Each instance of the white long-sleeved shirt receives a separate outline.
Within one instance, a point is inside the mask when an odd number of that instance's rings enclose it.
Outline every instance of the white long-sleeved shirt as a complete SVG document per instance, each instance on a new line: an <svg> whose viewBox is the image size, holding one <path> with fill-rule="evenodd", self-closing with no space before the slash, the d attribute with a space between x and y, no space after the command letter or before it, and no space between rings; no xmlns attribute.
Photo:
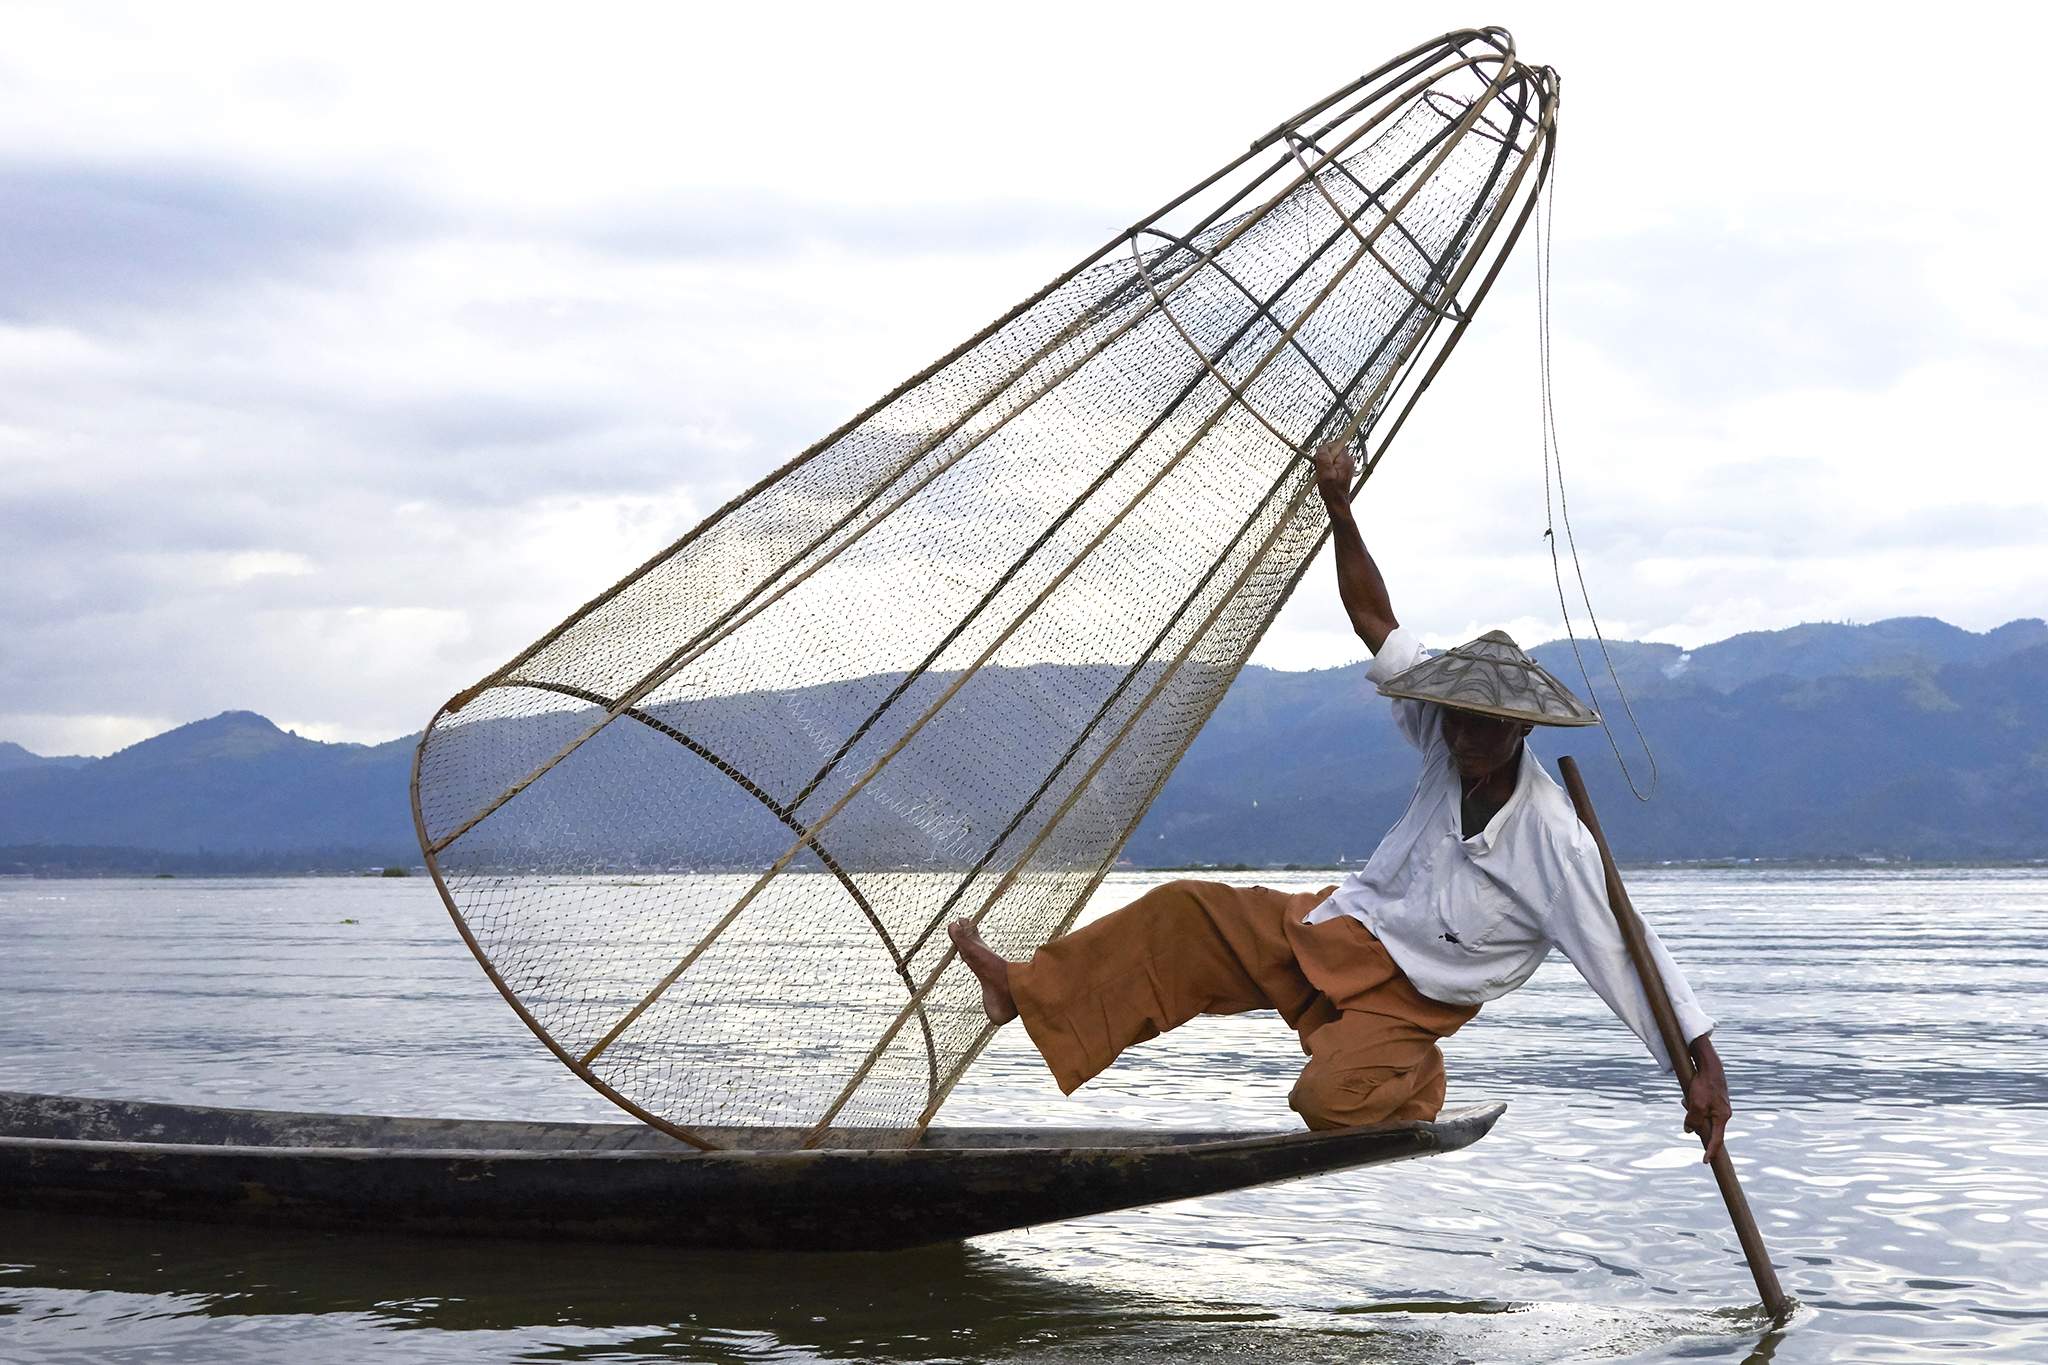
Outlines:
<svg viewBox="0 0 2048 1365"><path fill-rule="evenodd" d="M1461 834L1461 783L1441 728L1442 707L1410 699L1393 700L1395 718L1403 735L1423 753L1422 770L1407 810L1362 870L1353 873L1306 919L1314 924L1344 913L1362 921L1382 942L1419 992L1447 1004L1477 1004L1499 998L1523 984L1556 946L1663 1067L1671 1066L1648 1002L1608 905L1601 854L1565 794L1524 744L1515 790L1484 830L1468 839ZM1671 998L1682 1034L1689 1042L1714 1027L1677 966L1647 923L1646 936ZM1367 673L1376 684L1408 668L1423 657L1419 639L1404 627L1388 635Z"/></svg>

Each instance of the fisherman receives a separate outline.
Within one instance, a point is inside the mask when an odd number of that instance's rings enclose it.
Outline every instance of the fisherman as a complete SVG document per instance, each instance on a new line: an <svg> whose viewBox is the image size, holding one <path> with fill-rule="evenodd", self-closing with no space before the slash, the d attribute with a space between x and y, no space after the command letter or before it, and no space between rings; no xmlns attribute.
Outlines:
<svg viewBox="0 0 2048 1365"><path fill-rule="evenodd" d="M1302 894L1194 880L1176 880L1039 949L1028 962L1006 962L962 919L948 933L982 986L986 1015L997 1025L1018 1017L1066 1094L1102 1071L1126 1048L1201 1015L1274 1008L1298 1033L1308 1059L1289 1102L1313 1129L1434 1118L1445 1099L1445 1073L1438 1041L1530 978L1552 947L1559 949L1666 1070L1671 1064L1607 901L1601 855L1564 793L1524 743L1533 726L1597 724L1598 716L1498 630L1431 659L1398 618L1349 507L1355 461L1346 442L1330 442L1315 453L1317 487L1330 515L1340 596L1350 621L1374 657L1367 674L1393 702L1399 731L1422 753L1422 771L1407 810L1364 867L1333 888ZM1708 1018L1656 934L1644 929L1698 1072L1686 1093L1686 1129L1703 1137L1708 1161L1720 1151L1731 1109Z"/></svg>

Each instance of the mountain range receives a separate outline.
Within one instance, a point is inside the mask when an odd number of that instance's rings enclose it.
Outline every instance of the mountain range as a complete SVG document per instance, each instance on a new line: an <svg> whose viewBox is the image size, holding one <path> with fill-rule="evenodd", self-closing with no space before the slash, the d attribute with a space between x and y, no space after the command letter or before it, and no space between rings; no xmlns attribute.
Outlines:
<svg viewBox="0 0 2048 1365"><path fill-rule="evenodd" d="M1742 635L1695 649L1631 641L1579 650L1638 786L1649 788L1649 766L1606 671L1610 659L1657 765L1654 800L1635 801L1604 736L1594 730L1537 732L1539 755L1577 754L1611 839L1624 860L1789 858L2035 859L2048 857L2048 623L2028 618L1977 634L1925 617L1861 624L1814 624ZM416 735L377 745L323 743L290 733L249 711L232 711L168 731L103 758L44 757L0 741L0 872L236 872L339 871L419 861L406 794ZM1362 859L1399 816L1414 782L1414 763L1359 665L1305 672L1245 668L1187 753L1124 851L1137 866L1326 865ZM1568 641L1531 651L1574 690L1587 691ZM827 686L869 696L875 679Z"/></svg>

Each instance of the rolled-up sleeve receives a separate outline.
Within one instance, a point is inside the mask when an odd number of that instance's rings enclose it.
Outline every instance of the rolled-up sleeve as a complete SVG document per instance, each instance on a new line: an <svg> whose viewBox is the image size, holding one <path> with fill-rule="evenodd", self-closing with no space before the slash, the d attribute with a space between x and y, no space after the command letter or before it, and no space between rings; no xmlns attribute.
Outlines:
<svg viewBox="0 0 2048 1365"><path fill-rule="evenodd" d="M1649 1001L1608 903L1604 873L1597 847L1582 829L1570 849L1566 850L1562 877L1545 919L1550 938L1613 1012L1634 1032L1661 1066L1668 1071L1673 1066L1660 1036ZM1681 1034L1688 1043L1713 1029L1715 1021L1699 1006L1688 981L1646 920L1643 925L1650 952L1670 997Z"/></svg>
<svg viewBox="0 0 2048 1365"><path fill-rule="evenodd" d="M1388 634L1367 669L1367 680L1376 686L1420 662L1424 652L1420 638L1406 627L1398 627ZM1426 751L1440 732L1439 718L1440 707L1410 698L1393 698L1392 703L1393 716L1402 735L1412 746Z"/></svg>

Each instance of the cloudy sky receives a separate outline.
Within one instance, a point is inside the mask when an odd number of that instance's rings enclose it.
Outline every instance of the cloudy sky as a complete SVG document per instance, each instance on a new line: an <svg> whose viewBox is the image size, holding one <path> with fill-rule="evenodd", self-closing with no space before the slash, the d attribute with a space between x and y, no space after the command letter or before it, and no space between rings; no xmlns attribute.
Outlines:
<svg viewBox="0 0 2048 1365"><path fill-rule="evenodd" d="M1523 55L1565 75L1555 257L1558 407L1580 547L1609 634L1691 643L1801 622L1929 613L1977 630L2048 609L2048 276L2027 9L1933 11L1911 30L1884 28L1867 8L1542 5L1493 15L1431 4L1241 6L953 5L914 7L7 6L0 64L0 735L41 752L100 753L218 710L248 707L321 739L390 739L736 492L1299 107L1424 37L1482 19L1513 26ZM1526 249L1360 505L1402 616L1439 643L1503 623L1531 642L1560 632L1544 549L1532 268ZM1260 663L1310 668L1358 658L1320 566L1261 647Z"/></svg>

